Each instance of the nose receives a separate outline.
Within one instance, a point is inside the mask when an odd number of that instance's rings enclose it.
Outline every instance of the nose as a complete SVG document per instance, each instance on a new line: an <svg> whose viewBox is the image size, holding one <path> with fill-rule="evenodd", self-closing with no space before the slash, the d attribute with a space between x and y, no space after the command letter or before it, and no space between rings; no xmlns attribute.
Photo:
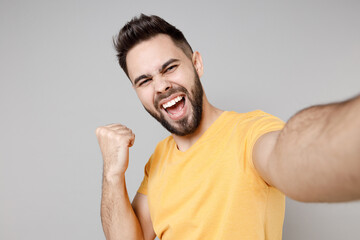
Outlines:
<svg viewBox="0 0 360 240"><path fill-rule="evenodd" d="M171 87L171 83L166 79L162 77L157 77L159 78L155 79L155 88L156 92L161 93L166 91L170 89Z"/></svg>

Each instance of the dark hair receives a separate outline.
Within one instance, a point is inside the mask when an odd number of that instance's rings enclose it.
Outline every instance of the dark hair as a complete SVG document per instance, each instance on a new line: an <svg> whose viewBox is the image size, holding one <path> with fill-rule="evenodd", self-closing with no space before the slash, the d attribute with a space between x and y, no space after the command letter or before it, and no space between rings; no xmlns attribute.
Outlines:
<svg viewBox="0 0 360 240"><path fill-rule="evenodd" d="M128 77L128 71L126 63L126 57L129 50L139 43L143 41L148 40L153 37L159 34L165 34L170 36L176 46L182 49L183 52L191 59L193 51L191 47L184 36L183 33L174 26L170 24L163 19L154 15L148 16L141 13L140 17L135 17L124 26L120 31L118 35L113 38L114 45L117 52L117 57L120 65Z"/></svg>

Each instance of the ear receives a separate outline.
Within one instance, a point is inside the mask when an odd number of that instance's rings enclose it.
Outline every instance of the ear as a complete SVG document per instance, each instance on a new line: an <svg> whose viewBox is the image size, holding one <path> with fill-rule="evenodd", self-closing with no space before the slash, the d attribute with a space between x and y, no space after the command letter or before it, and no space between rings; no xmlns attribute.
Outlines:
<svg viewBox="0 0 360 240"><path fill-rule="evenodd" d="M200 79L203 74L203 65L202 58L199 52L197 52L197 51L193 53L192 59L193 65Z"/></svg>

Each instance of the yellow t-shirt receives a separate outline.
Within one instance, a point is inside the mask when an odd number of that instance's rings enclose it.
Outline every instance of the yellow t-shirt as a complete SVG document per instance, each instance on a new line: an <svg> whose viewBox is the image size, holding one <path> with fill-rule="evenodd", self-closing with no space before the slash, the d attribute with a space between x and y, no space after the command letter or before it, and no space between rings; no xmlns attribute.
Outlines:
<svg viewBox="0 0 360 240"><path fill-rule="evenodd" d="M285 197L280 191L266 184L255 169L252 160L252 149L257 139L265 133L282 129L284 123L279 119L262 111L258 110L247 113L223 112L218 118L200 138L197 142L184 152L178 150L174 139L170 136L160 142L145 167L145 176L138 192L147 195L151 218L155 232L160 239L167 240L235 240L240 239L259 240L257 239L276 240L281 239L285 208Z"/></svg>

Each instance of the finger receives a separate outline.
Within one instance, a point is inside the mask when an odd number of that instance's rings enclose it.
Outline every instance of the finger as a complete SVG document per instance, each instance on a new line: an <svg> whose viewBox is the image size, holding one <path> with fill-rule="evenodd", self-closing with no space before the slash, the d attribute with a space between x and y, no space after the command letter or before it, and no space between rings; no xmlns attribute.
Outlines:
<svg viewBox="0 0 360 240"><path fill-rule="evenodd" d="M129 147L132 147L134 144L135 138L135 134L132 133L129 144Z"/></svg>
<svg viewBox="0 0 360 240"><path fill-rule="evenodd" d="M102 135L103 132L104 134L104 131L107 131L105 127L101 126L101 127L96 128L95 132L96 136L98 136Z"/></svg>
<svg viewBox="0 0 360 240"><path fill-rule="evenodd" d="M117 130L112 129L110 130L113 134L118 135L130 136L134 133L130 130L128 129L115 129Z"/></svg>
<svg viewBox="0 0 360 240"><path fill-rule="evenodd" d="M131 132L131 129L128 128L124 126L112 126L114 127L110 127L109 129L115 131L127 131Z"/></svg>

